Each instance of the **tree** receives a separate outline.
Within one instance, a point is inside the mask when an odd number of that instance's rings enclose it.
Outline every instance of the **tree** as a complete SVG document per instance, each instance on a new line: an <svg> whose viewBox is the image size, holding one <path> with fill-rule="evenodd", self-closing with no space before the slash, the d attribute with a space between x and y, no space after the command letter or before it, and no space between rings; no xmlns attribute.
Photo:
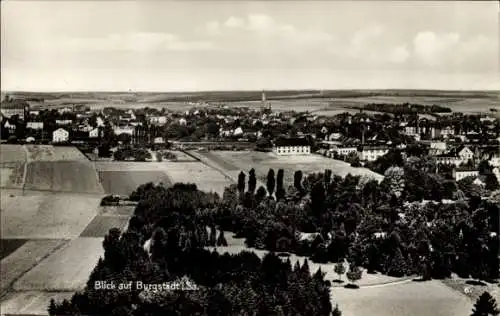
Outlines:
<svg viewBox="0 0 500 316"><path fill-rule="evenodd" d="M255 200L259 203L266 197L267 193L266 189L262 186L258 186L260 187L257 189Z"/></svg>
<svg viewBox="0 0 500 316"><path fill-rule="evenodd" d="M302 180L303 174L301 170L297 170L294 174L294 186L299 192L302 191Z"/></svg>
<svg viewBox="0 0 500 316"><path fill-rule="evenodd" d="M333 311L332 312L332 316L342 316L342 314L339 308L338 304L337 303Z"/></svg>
<svg viewBox="0 0 500 316"><path fill-rule="evenodd" d="M404 276L407 270L406 265L406 263L401 251L398 246L395 251L394 255L390 263L390 265L387 273L389 276L400 277Z"/></svg>
<svg viewBox="0 0 500 316"><path fill-rule="evenodd" d="M357 287L357 285L355 285L355 282L361 279L362 275L362 273L361 269L357 266L353 264L351 264L349 270L346 275L348 280L354 285Z"/></svg>
<svg viewBox="0 0 500 316"><path fill-rule="evenodd" d="M340 277L345 273L346 269L343 262L341 261L339 261L334 267L334 272L339 276L339 280L343 279Z"/></svg>
<svg viewBox="0 0 500 316"><path fill-rule="evenodd" d="M239 174L238 179L238 191L242 196L245 191L245 179L246 177L242 170Z"/></svg>
<svg viewBox="0 0 500 316"><path fill-rule="evenodd" d="M256 188L256 182L257 182L256 178L255 169L253 168L249 171L248 188L248 192L249 192L253 194L255 192Z"/></svg>
<svg viewBox="0 0 500 316"><path fill-rule="evenodd" d="M485 189L491 191L493 191L499 189L500 187L499 183L497 178L493 172L488 172L485 177Z"/></svg>
<svg viewBox="0 0 500 316"><path fill-rule="evenodd" d="M217 239L217 246L228 246L227 240L225 239L224 232L222 229L220 229L219 236Z"/></svg>
<svg viewBox="0 0 500 316"><path fill-rule="evenodd" d="M49 316L50 315L55 315L57 311L57 307L54 299L52 299L54 298L50 299L50 303L48 309Z"/></svg>
<svg viewBox="0 0 500 316"><path fill-rule="evenodd" d="M283 184L284 176L284 171L283 169L279 169L277 173L276 182L276 199L278 200L284 198L284 197L286 193L284 187L284 182Z"/></svg>
<svg viewBox="0 0 500 316"><path fill-rule="evenodd" d="M500 314L500 312L497 307L497 304L495 300L488 292L484 292L477 300L475 304L474 303L473 311L471 315L472 316L495 316Z"/></svg>
<svg viewBox="0 0 500 316"><path fill-rule="evenodd" d="M275 174L273 169L269 169L269 171L267 177L267 190L270 196L272 196L273 195L276 183L275 178Z"/></svg>

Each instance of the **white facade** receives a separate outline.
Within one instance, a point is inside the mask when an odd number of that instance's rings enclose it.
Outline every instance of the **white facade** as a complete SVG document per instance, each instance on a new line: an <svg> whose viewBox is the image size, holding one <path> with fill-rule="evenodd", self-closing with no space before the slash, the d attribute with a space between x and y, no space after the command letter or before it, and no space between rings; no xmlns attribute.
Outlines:
<svg viewBox="0 0 500 316"><path fill-rule="evenodd" d="M464 147L458 154L461 159L466 162L467 161L474 158L474 154L468 147Z"/></svg>
<svg viewBox="0 0 500 316"><path fill-rule="evenodd" d="M130 126L120 127L118 126L113 129L115 134L115 135L126 134L130 135L132 136L134 132L135 127Z"/></svg>
<svg viewBox="0 0 500 316"><path fill-rule="evenodd" d="M274 147L273 151L278 155L306 155L310 154L310 146L276 146L278 147Z"/></svg>
<svg viewBox="0 0 500 316"><path fill-rule="evenodd" d="M36 130L43 129L44 123L42 122L27 122L26 128L27 126L27 128Z"/></svg>
<svg viewBox="0 0 500 316"><path fill-rule="evenodd" d="M437 151L441 151L443 152L447 150L447 144L444 142L431 142L430 147L430 148L435 150Z"/></svg>
<svg viewBox="0 0 500 316"><path fill-rule="evenodd" d="M187 122L186 119L182 118L180 119L179 120L179 125L184 126L188 123Z"/></svg>
<svg viewBox="0 0 500 316"><path fill-rule="evenodd" d="M99 136L99 129L97 128L95 128L89 131L89 138L98 138Z"/></svg>
<svg viewBox="0 0 500 316"><path fill-rule="evenodd" d="M443 129L441 129L440 134L444 136L454 135L455 133L455 132L453 128L448 126L449 127L447 127Z"/></svg>
<svg viewBox="0 0 500 316"><path fill-rule="evenodd" d="M500 156L496 156L492 157L489 161L489 164L493 167L500 167Z"/></svg>
<svg viewBox="0 0 500 316"><path fill-rule="evenodd" d="M72 124L72 120L57 120L55 121L57 125L67 125Z"/></svg>
<svg viewBox="0 0 500 316"><path fill-rule="evenodd" d="M340 147L338 148L333 148L332 151L336 152L338 155L347 156L351 153L356 152L357 152L357 148L355 147Z"/></svg>
<svg viewBox="0 0 500 316"><path fill-rule="evenodd" d="M149 122L154 125L163 125L167 123L167 117L165 116L153 116L149 118Z"/></svg>
<svg viewBox="0 0 500 316"><path fill-rule="evenodd" d="M474 171L454 171L454 173L453 174L456 181L459 181L467 177L476 177L479 175L479 171L472 170Z"/></svg>
<svg viewBox="0 0 500 316"><path fill-rule="evenodd" d="M67 142L69 139L69 132L61 128L59 128L53 132L53 136L52 141L55 143Z"/></svg>
<svg viewBox="0 0 500 316"><path fill-rule="evenodd" d="M364 149L358 153L360 160L365 161L374 161L383 156L389 152L389 148L374 148L372 149Z"/></svg>
<svg viewBox="0 0 500 316"><path fill-rule="evenodd" d="M458 157L451 156L447 156L445 157L436 157L436 164L439 165L443 164L446 165L452 165L459 166L461 163L462 165L463 160Z"/></svg>

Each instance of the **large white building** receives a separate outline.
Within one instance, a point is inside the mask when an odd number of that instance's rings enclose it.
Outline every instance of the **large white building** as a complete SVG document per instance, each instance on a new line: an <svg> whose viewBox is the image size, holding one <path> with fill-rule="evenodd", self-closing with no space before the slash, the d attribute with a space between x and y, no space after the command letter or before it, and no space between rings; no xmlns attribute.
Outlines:
<svg viewBox="0 0 500 316"><path fill-rule="evenodd" d="M275 141L275 143L273 148L273 152L278 155L309 155L311 152L310 145L309 141L305 138L280 138Z"/></svg>
<svg viewBox="0 0 500 316"><path fill-rule="evenodd" d="M363 161L374 161L383 156L389 152L389 148L385 146L362 146L362 147L358 149L358 155L360 160Z"/></svg>
<svg viewBox="0 0 500 316"><path fill-rule="evenodd" d="M455 181L459 181L467 177L476 177L479 175L479 171L475 170L459 170L461 171L454 170L453 172L453 176L455 179Z"/></svg>
<svg viewBox="0 0 500 316"><path fill-rule="evenodd" d="M52 141L55 143L59 143L66 142L69 140L69 132L62 128L56 129L53 133Z"/></svg>

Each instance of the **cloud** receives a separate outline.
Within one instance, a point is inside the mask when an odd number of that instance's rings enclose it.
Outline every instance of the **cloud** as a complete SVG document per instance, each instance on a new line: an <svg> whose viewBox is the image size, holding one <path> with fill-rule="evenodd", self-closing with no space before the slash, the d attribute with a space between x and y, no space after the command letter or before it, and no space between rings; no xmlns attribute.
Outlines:
<svg viewBox="0 0 500 316"><path fill-rule="evenodd" d="M211 21L207 23L206 28L209 33L209 34L213 35L214 34L218 34L220 31L220 23L217 21Z"/></svg>
<svg viewBox="0 0 500 316"><path fill-rule="evenodd" d="M459 43L460 37L458 33L447 33L439 34L429 31L422 32L419 32L415 37L413 41L415 55L425 64L433 66L439 64L450 50L451 50Z"/></svg>
<svg viewBox="0 0 500 316"><path fill-rule="evenodd" d="M498 59L499 53L496 39L481 34L475 36L467 37L463 37L456 33L438 33L430 31L425 31L417 33L413 40L413 50L418 62L423 66L450 72L454 72L458 71L463 72L498 71Z"/></svg>
<svg viewBox="0 0 500 316"><path fill-rule="evenodd" d="M390 62L398 64L405 63L403 62L407 61L411 54L410 53L405 44L401 46L395 47L395 48L391 50L388 56Z"/></svg>
<svg viewBox="0 0 500 316"><path fill-rule="evenodd" d="M116 33L101 37L61 39L57 45L59 49L77 51L107 51L140 52L145 53L167 51L188 51L211 50L215 49L214 43L207 41L186 41L173 34L167 33L135 32L133 33Z"/></svg>
<svg viewBox="0 0 500 316"><path fill-rule="evenodd" d="M245 22L243 19L232 16L231 16L224 22L224 26L230 28L241 28L245 26Z"/></svg>
<svg viewBox="0 0 500 316"><path fill-rule="evenodd" d="M231 36L239 35L250 39L248 43L252 42L252 38L260 43L266 38L273 41L273 45L269 45L269 50L273 46L278 46L283 44L287 46L292 46L296 47L301 46L306 47L318 43L325 43L330 42L335 38L331 35L321 30L303 29L297 29L294 25L279 22L270 16L263 14L249 14L244 17L231 16L221 23L217 21L213 21L207 24L207 29L210 34L215 34ZM246 32L244 33L233 33L235 32Z"/></svg>

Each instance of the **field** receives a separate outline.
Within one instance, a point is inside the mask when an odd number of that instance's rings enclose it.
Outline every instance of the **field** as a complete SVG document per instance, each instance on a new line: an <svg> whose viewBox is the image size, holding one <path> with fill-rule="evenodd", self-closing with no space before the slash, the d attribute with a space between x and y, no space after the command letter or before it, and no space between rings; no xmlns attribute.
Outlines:
<svg viewBox="0 0 500 316"><path fill-rule="evenodd" d="M106 216L98 215L91 221L85 229L80 235L80 237L105 237L105 236L111 228L119 228L123 232L128 224L129 218L128 216Z"/></svg>
<svg viewBox="0 0 500 316"><path fill-rule="evenodd" d="M90 196L66 195L61 194L55 195L15 196L12 197L2 194L1 199L1 238L55 238L59 239L68 238L74 238L80 235L80 234L97 213L98 206L101 198Z"/></svg>
<svg viewBox="0 0 500 316"><path fill-rule="evenodd" d="M2 315L47 315L47 309L48 303L52 298L57 301L61 301L65 299L71 299L74 293L72 292L53 292L31 291L25 292L15 292L8 295L2 303Z"/></svg>
<svg viewBox="0 0 500 316"><path fill-rule="evenodd" d="M12 287L16 290L42 290L73 291L82 290L85 286L91 272L97 263L99 257L103 255L103 251L102 244L103 238L78 238L71 241L63 247L49 256L34 268L22 276Z"/></svg>
<svg viewBox="0 0 500 316"><path fill-rule="evenodd" d="M362 287L356 290L341 288L334 288L331 290L332 304L338 303L343 316L373 315L376 316L450 316L468 316L472 310L472 302L466 297L450 289L439 281L434 280L426 282L414 282L410 281L397 284L384 285L368 287Z"/></svg>
<svg viewBox="0 0 500 316"><path fill-rule="evenodd" d="M350 316L366 315L385 316L430 316L464 316L469 315L472 308L472 301L465 296L451 289L439 281L435 280L427 282L414 282L409 278L394 278L379 274L368 274L364 272L361 280L356 283L361 287L355 290L344 288L342 284L332 282L331 298L333 306L338 303L343 315ZM228 242L228 247L217 247L217 252L235 254L244 250L255 252L261 259L268 252L264 250L249 249L245 246L242 239L234 239L227 231L225 236ZM332 281L338 279L338 275L334 273L334 264L318 264L308 260L311 273L316 272L319 268L326 273L325 279ZM289 258L292 264L298 261L303 265L304 257L291 254ZM345 273L341 279L346 280Z"/></svg>
<svg viewBox="0 0 500 316"><path fill-rule="evenodd" d="M83 153L74 147L63 147L47 145L25 145L28 155L28 160L35 161L86 161L88 160Z"/></svg>
<svg viewBox="0 0 500 316"><path fill-rule="evenodd" d="M24 163L3 163L0 167L0 188L9 188L20 189L23 187L24 175Z"/></svg>
<svg viewBox="0 0 500 316"><path fill-rule="evenodd" d="M26 152L21 145L11 145L3 144L1 145L0 146L0 163L19 162L24 162L26 159Z"/></svg>
<svg viewBox="0 0 500 316"><path fill-rule="evenodd" d="M222 195L224 188L232 182L220 172L202 163L194 161L195 162L96 162L96 167L99 172L103 174L115 171L122 172L131 173L131 175L136 172L149 172L164 173L169 181L167 182L171 184L181 182L186 182L195 183L199 189L207 192L212 191L216 192L220 195ZM106 179L102 183L106 188ZM141 184L138 180L136 183Z"/></svg>
<svg viewBox="0 0 500 316"><path fill-rule="evenodd" d="M67 242L63 240L45 239L43 240L32 240L28 241L7 257L2 259L0 265L0 277L1 290L2 292L8 288L12 283L24 273L30 270L38 263Z"/></svg>
<svg viewBox="0 0 500 316"><path fill-rule="evenodd" d="M158 183L163 183L168 186L170 186L171 182L164 172L158 171L100 171L99 175L102 185L106 193L107 194L130 195L138 186L149 182Z"/></svg>
<svg viewBox="0 0 500 316"><path fill-rule="evenodd" d="M99 209L99 215L108 216L132 216L136 207L133 205L127 205L125 206L101 206Z"/></svg>
<svg viewBox="0 0 500 316"><path fill-rule="evenodd" d="M324 157L319 155L295 156L278 156L272 153L249 151L215 151L207 153L198 153L202 155L206 154L209 159L215 157L214 161L223 167L227 167L229 171L237 175L240 169L246 173L252 168L256 169L257 178L265 183L267 174L270 168L273 168L276 173L278 169L282 168L285 172L284 182L288 185L293 184L293 175L296 170L301 170L305 174L316 172L322 172L326 169L331 169L333 173L341 176L345 176L349 173L362 176L365 175L380 180L382 176L364 168L354 168L344 162Z"/></svg>
<svg viewBox="0 0 500 316"><path fill-rule="evenodd" d="M100 183L96 172L91 162L75 161L35 161L28 164L24 188L28 190L35 190L59 192L67 192L93 194L102 194L104 191Z"/></svg>
<svg viewBox="0 0 500 316"><path fill-rule="evenodd" d="M0 260L8 256L12 253L17 249L26 243L27 239L0 239Z"/></svg>

